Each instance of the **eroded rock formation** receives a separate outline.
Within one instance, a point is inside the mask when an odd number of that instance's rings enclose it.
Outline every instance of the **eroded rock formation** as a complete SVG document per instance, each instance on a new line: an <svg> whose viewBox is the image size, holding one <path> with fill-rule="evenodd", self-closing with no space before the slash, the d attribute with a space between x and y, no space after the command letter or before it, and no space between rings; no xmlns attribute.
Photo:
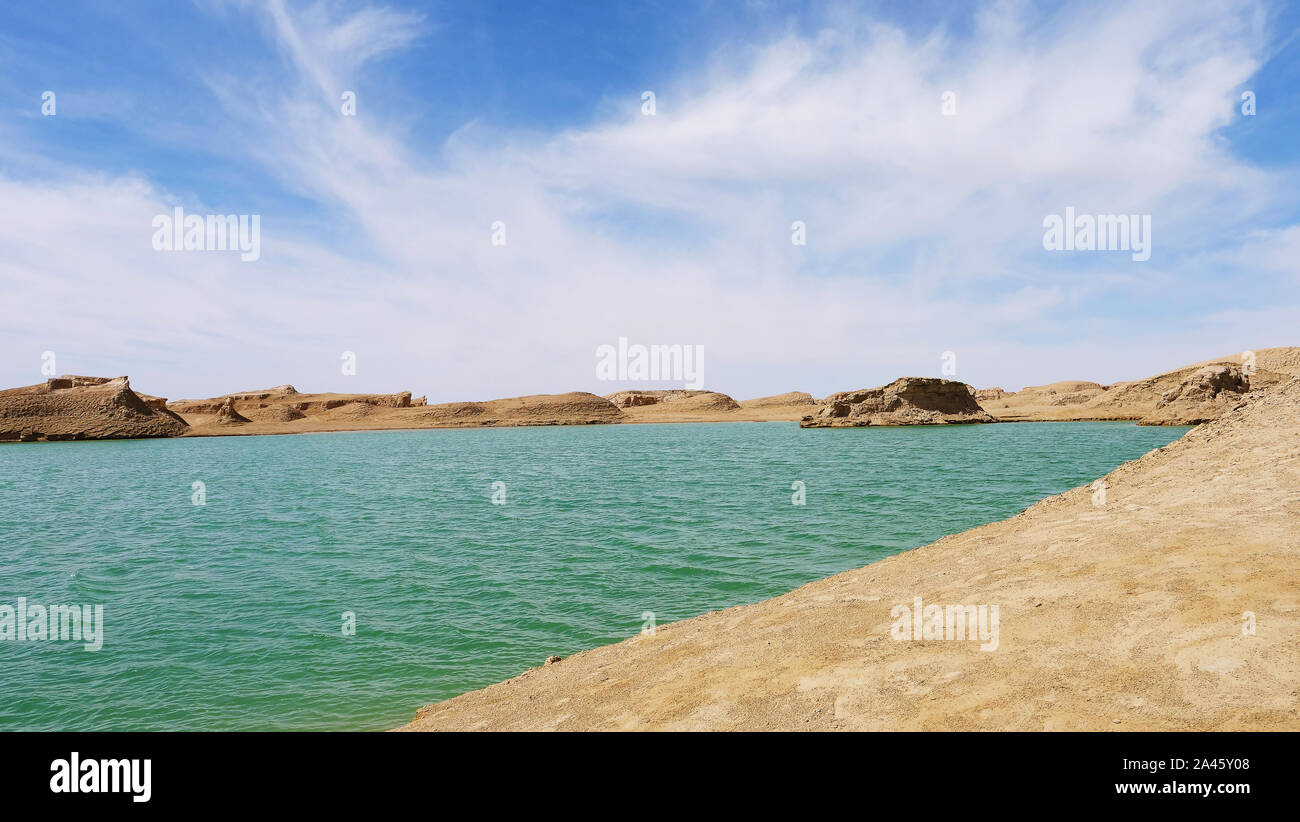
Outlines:
<svg viewBox="0 0 1300 822"><path fill-rule="evenodd" d="M801 427L857 427L861 426L972 423L994 422L993 417L983 410L975 398L973 389L964 383L937 378L904 377L882 387L832 394L825 399L820 409L800 422Z"/></svg>
<svg viewBox="0 0 1300 822"><path fill-rule="evenodd" d="M42 441L169 437L183 435L188 427L185 421L165 408L166 399L153 397L145 398L132 391L127 377L106 378L102 377L63 376L49 379L46 383L0 391L0 441Z"/></svg>

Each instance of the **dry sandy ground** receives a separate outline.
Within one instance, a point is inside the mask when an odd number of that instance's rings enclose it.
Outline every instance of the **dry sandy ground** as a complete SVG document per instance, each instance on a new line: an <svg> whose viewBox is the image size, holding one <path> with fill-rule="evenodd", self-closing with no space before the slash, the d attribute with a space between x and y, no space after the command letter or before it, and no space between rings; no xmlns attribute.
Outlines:
<svg viewBox="0 0 1300 822"><path fill-rule="evenodd" d="M1242 352L1186 366L1149 378L1117 383L1107 386L1082 380L1068 380L1041 386L1029 386L1017 393L1005 393L996 388L978 390L976 395L982 407L1000 421L1142 420L1154 424L1183 424L1189 408L1178 405L1163 408L1158 405L1162 394L1176 388L1200 369L1212 365L1224 365L1241 368L1249 362L1253 371L1250 381L1253 388L1266 388L1280 384L1300 374L1300 347L1284 347ZM1217 416L1217 409L1210 409L1209 417Z"/></svg>
<svg viewBox="0 0 1300 822"><path fill-rule="evenodd" d="M765 421L798 421L819 411L825 402L801 391L741 401L715 391L624 390L603 397L583 392L427 405L407 392L387 395L347 394L300 394L289 385L275 388L209 399L174 401L165 406L189 422L189 435L205 436L365 430L624 423L670 423ZM1000 421L1141 420L1157 424L1177 424L1211 418L1236 404L1236 396L1224 396L1213 402L1160 406L1161 395L1179 387L1205 365L1226 364L1241 367L1244 354L1233 354L1148 378L1106 386L1081 380L1065 381L1009 393L987 388L976 394L982 407ZM1300 347L1261 349L1253 352L1255 371L1251 385L1266 389L1300 374ZM249 422L224 420L217 410L228 397L233 410Z"/></svg>
<svg viewBox="0 0 1300 822"><path fill-rule="evenodd" d="M288 386L202 400L184 400L167 403L167 408L183 417L190 426L188 436L254 435L367 430L476 427L739 421L796 421L817 409L812 396L797 392L737 403L729 396L715 392L665 391L620 392L654 398L653 404L621 407L609 398L584 392L426 405L418 397L413 402L407 393L388 395L346 394L301 394ZM227 398L234 412L248 421L234 421L220 411Z"/></svg>
<svg viewBox="0 0 1300 822"><path fill-rule="evenodd" d="M625 390L604 397L580 392L429 405L407 392L391 394L304 394L287 385L199 400L168 400L131 392L126 378L64 377L39 385L0 392L0 440L85 439L145 436L215 436L425 428L703 422L796 421L816 415L842 393L819 401L806 393L794 392L739 402L720 392L677 390ZM1140 380L1105 386L1076 379L1009 393L996 389L981 389L976 395L983 408L999 421L1030 421L1132 419L1152 424L1186 424L1212 419L1237 404L1239 384L1222 394L1196 375L1204 365L1226 364L1239 371L1246 358L1239 353ZM1300 374L1300 348L1273 348L1251 352L1255 369L1249 387L1267 389ZM932 421L926 408L915 414L899 412L891 419L872 419L873 423L914 423ZM1161 397L1172 392L1181 398L1167 404ZM868 394L890 387L847 393ZM924 382L911 377L900 382Z"/></svg>
<svg viewBox="0 0 1300 822"><path fill-rule="evenodd" d="M623 407L621 422L628 423L709 422L741 422L796 421L816 411L817 401L805 392L796 392L736 402L726 395L709 392L714 397L724 398L725 402L706 397L697 402L690 399L647 406Z"/></svg>
<svg viewBox="0 0 1300 822"><path fill-rule="evenodd" d="M409 392L389 395L349 394L302 394L286 385L275 389L203 400L186 400L169 403L168 408L182 416L190 425L189 436L257 435L369 430L548 425L601 424L619 421L619 410L606 399L584 392L531 396L485 401L424 405L421 397L412 402ZM228 397L235 412L248 420L242 423L225 419L219 409Z"/></svg>
<svg viewBox="0 0 1300 822"><path fill-rule="evenodd" d="M1042 501L1021 514L797 589L778 598L659 627L656 633L578 654L496 685L421 709L405 730L776 729L1024 730L1300 729L1300 379L1250 397L1243 406L1108 474L1104 506L1087 486ZM981 652L979 640L895 640L891 608L920 596L926 604L999 606L998 648ZM1257 621L1255 634L1244 632L1246 611Z"/></svg>

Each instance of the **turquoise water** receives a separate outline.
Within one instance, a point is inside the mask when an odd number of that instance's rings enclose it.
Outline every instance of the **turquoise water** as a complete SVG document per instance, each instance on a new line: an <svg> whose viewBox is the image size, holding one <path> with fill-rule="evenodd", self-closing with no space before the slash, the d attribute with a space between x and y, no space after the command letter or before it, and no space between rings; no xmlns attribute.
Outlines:
<svg viewBox="0 0 1300 822"><path fill-rule="evenodd" d="M547 658L618 641L641 631L646 610L660 623L757 600L980 524L1012 515L1041 498L1090 481L1121 463L1174 440L1187 430L1116 423L1042 423L872 429L801 430L790 422L378 432L289 436L4 445L0 447L0 603L103 604L106 640L96 653L75 642L0 641L0 729L380 729L402 724L420 706L515 675ZM356 636L342 633L344 611L356 614ZM795 480L806 486L806 505L791 504ZM206 485L206 505L192 504L193 482ZM505 483L505 505L492 504L493 482Z"/></svg>

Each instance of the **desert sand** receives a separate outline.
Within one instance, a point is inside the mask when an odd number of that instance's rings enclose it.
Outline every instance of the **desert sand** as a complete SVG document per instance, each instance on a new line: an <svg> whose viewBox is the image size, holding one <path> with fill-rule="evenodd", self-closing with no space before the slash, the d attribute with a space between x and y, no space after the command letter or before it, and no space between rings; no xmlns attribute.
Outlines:
<svg viewBox="0 0 1300 822"><path fill-rule="evenodd" d="M976 397L982 407L1000 421L1134 420L1146 424L1197 424L1214 418L1237 403L1244 388L1267 389L1300 374L1300 348L1286 347L1243 352L1182 367L1153 377L1106 386L1080 379L1024 388L1021 392L1008 393L996 388L976 390Z"/></svg>
<svg viewBox="0 0 1300 822"><path fill-rule="evenodd" d="M1248 395L1218 419L1108 474L1100 501L1097 486L1083 486L1039 502L1013 518L971 530L758 603L710 613L539 667L507 681L420 709L405 730L1300 730L1300 378ZM999 606L997 649L983 651L979 640L894 639L894 608L920 597L926 604Z"/></svg>

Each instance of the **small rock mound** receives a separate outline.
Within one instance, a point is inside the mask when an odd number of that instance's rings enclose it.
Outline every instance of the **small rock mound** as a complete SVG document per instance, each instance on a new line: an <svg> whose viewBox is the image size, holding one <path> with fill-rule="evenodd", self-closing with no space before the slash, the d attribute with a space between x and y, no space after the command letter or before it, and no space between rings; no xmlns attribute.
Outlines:
<svg viewBox="0 0 1300 822"><path fill-rule="evenodd" d="M282 422L288 422L305 418L306 416L302 411L292 405L278 405L270 408L265 415L265 419Z"/></svg>
<svg viewBox="0 0 1300 822"><path fill-rule="evenodd" d="M340 406L334 406L326 416L332 420L360 420L375 414L377 406L368 402L355 401L346 403Z"/></svg>
<svg viewBox="0 0 1300 822"><path fill-rule="evenodd" d="M995 422L994 418L981 408L974 396L974 389L963 383L937 378L904 377L878 388L832 394L825 399L819 412L801 419L800 427L850 427L890 425L916 425Z"/></svg>
<svg viewBox="0 0 1300 822"><path fill-rule="evenodd" d="M1060 406L1081 405L1089 402L1097 395L1095 392L1083 391L1055 395L1049 401L1052 406Z"/></svg>
<svg viewBox="0 0 1300 822"><path fill-rule="evenodd" d="M606 398L620 408L637 407L659 404L662 400L659 392L622 391L607 395Z"/></svg>
<svg viewBox="0 0 1300 822"><path fill-rule="evenodd" d="M216 411L214 423L223 425L242 424L252 422L248 418L239 413L234 407L233 402L229 397Z"/></svg>
<svg viewBox="0 0 1300 822"><path fill-rule="evenodd" d="M728 395L710 391L683 389L679 390L627 390L608 395L604 398L620 408L639 407L654 405L671 405L673 411L726 411L739 409L741 405Z"/></svg>
<svg viewBox="0 0 1300 822"><path fill-rule="evenodd" d="M1251 389L1250 378L1238 365L1211 365L1200 368L1184 378L1177 386L1162 393L1151 414L1141 420L1139 424L1178 424L1195 425L1214 419L1239 404Z"/></svg>
<svg viewBox="0 0 1300 822"><path fill-rule="evenodd" d="M1216 365L1201 368L1182 381L1178 388L1164 393L1157 406L1164 406L1180 400L1195 402L1212 400L1225 391L1237 394L1247 393L1250 389L1249 379L1238 366Z"/></svg>

